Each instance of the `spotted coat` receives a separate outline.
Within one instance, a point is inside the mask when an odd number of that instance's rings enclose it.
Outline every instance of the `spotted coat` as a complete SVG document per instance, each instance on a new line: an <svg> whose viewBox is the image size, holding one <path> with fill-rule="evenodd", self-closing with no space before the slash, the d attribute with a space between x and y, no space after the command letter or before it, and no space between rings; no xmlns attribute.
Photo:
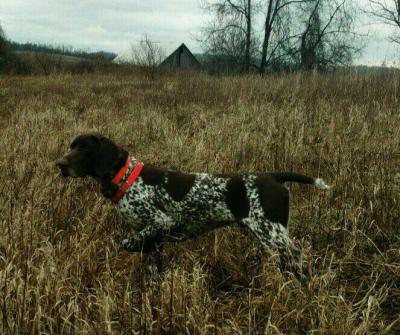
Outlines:
<svg viewBox="0 0 400 335"><path fill-rule="evenodd" d="M245 174L240 176L214 175L204 173L192 174L180 174L151 167L144 166L144 172L128 190L118 204L121 212L126 221L136 230L137 234L123 241L123 247L129 251L142 251L147 252L153 249L157 243L164 241L180 241L196 237L211 230L228 225L236 225L247 228L258 240L261 246L265 250L275 249L280 255L285 267L291 267L298 262L299 252L289 238L287 230L288 192L282 185L275 181L268 175ZM263 197L259 188L265 186L262 182L268 181L269 188L275 193ZM263 206L263 202L271 200L275 196L276 208ZM177 183L177 189L171 188L171 183ZM134 162L126 175L133 169ZM283 215L278 214L280 209ZM236 202L230 199L235 198ZM275 217L276 222L272 221Z"/></svg>

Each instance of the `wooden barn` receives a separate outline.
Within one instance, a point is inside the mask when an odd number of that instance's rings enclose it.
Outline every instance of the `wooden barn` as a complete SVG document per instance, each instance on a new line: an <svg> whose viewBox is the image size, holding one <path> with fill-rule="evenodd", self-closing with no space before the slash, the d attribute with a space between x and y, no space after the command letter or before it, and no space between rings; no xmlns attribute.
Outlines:
<svg viewBox="0 0 400 335"><path fill-rule="evenodd" d="M166 58L159 64L159 68L167 70L182 69L200 69L201 65L200 63L184 43L183 43L177 47L173 47L169 46L166 50Z"/></svg>
<svg viewBox="0 0 400 335"><path fill-rule="evenodd" d="M153 47L149 49L144 41L137 42L139 43L132 44L130 49L126 50L117 56L113 61L117 63L128 63L143 66L149 65L152 66L156 66L164 70L191 69L198 70L196 69L201 69L201 64L196 58L185 44L169 43L149 42ZM148 53L154 51L155 52L154 57L149 57ZM155 64L148 64L148 58L155 62Z"/></svg>

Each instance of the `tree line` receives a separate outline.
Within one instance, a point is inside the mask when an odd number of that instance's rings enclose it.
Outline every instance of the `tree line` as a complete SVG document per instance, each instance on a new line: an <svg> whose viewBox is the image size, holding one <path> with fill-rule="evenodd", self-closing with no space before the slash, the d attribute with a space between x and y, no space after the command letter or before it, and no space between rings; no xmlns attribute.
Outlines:
<svg viewBox="0 0 400 335"><path fill-rule="evenodd" d="M0 71L13 74L21 74L25 75L34 74L41 74L48 75L52 73L59 73L63 72L74 73L102 72L108 70L113 67L111 62L117 55L114 53L103 51L93 52L77 49L67 46L54 46L45 44L27 43L19 43L8 40L1 26L0 27Z"/></svg>
<svg viewBox="0 0 400 335"><path fill-rule="evenodd" d="M95 60L107 60L111 61L117 56L115 53L102 51L92 52L84 50L74 48L71 46L59 45L61 46L56 46L44 44L30 43L20 43L11 41L10 46L13 50L18 51L27 51L48 53L56 55L70 56L84 59Z"/></svg>
<svg viewBox="0 0 400 335"><path fill-rule="evenodd" d="M370 0L364 9L355 0L203 0L202 7L211 17L210 21L203 27L200 40L207 55L207 59L216 69L246 73L251 72L257 72L261 74L283 70L323 70L351 64L352 60L361 52L363 45L363 37L356 30L356 20L359 15L365 14L378 21L391 25L398 30L390 37L393 42L400 44L400 0Z"/></svg>
<svg viewBox="0 0 400 335"><path fill-rule="evenodd" d="M357 32L356 21L359 15L367 15L375 21L386 24L394 28L394 33L388 38L394 43L400 44L400 0L367 0L362 9L359 2L352 0L202 0L202 9L208 13L211 19L202 29L200 39L205 53L201 58L211 72L234 72L263 74L267 72L302 70L315 70L324 71L342 66L348 66L361 51L363 46L363 37ZM90 52L63 46L56 47L41 44L9 42L0 26L0 69L11 65L23 73L26 65L15 57L15 51L32 51L36 54L37 62L44 70L48 65L48 59L38 54L73 56L86 60L111 61L117 54L106 52ZM144 63L143 67L155 68L156 62L152 62L161 52L146 37L138 51L132 49L134 59L139 58L139 64ZM86 68L91 65L85 63L80 66Z"/></svg>

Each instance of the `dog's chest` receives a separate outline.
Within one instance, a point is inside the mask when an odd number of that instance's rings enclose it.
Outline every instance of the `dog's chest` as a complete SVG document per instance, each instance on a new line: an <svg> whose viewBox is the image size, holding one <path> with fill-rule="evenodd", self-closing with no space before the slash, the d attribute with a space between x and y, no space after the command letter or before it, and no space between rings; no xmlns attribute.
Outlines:
<svg viewBox="0 0 400 335"><path fill-rule="evenodd" d="M118 204L120 211L126 222L130 224L134 229L139 230L143 229L146 223L151 223L155 218L156 210L154 205L154 201L155 193L153 188L144 184L139 178L127 191L121 199Z"/></svg>

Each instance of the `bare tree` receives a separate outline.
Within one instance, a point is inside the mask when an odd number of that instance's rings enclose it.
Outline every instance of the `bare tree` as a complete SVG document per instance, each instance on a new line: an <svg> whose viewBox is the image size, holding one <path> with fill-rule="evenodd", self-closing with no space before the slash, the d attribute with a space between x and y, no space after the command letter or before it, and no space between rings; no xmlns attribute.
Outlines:
<svg viewBox="0 0 400 335"><path fill-rule="evenodd" d="M252 66L258 69L261 74L265 72L267 65L281 57L280 51L283 44L288 41L287 36L289 35L292 22L288 18L288 6L300 3L307 2L313 0L253 0L252 2L249 0L216 0L204 8L216 14L214 20L207 27L204 34L206 37L204 45L206 50L211 54L219 54L237 61L243 65L243 70L248 71ZM259 44L253 33L253 21L252 16L260 15L264 16L263 23L263 41L261 45L261 60L258 67L251 60L256 58L260 59L260 53Z"/></svg>
<svg viewBox="0 0 400 335"><path fill-rule="evenodd" d="M369 0L370 7L367 11L371 16L377 19L377 20L395 28L396 28L397 32L389 38L394 42L400 44L400 0Z"/></svg>
<svg viewBox="0 0 400 335"><path fill-rule="evenodd" d="M3 57L9 50L9 44L7 40L6 36L3 29L2 28L0 24L0 57Z"/></svg>
<svg viewBox="0 0 400 335"><path fill-rule="evenodd" d="M154 79L157 69L160 64L165 58L165 52L161 45L158 43L151 41L146 34L143 39L138 43L131 45L131 62L136 65L143 67L151 78Z"/></svg>
<svg viewBox="0 0 400 335"><path fill-rule="evenodd" d="M3 70L8 68L13 59L13 54L9 41L8 41L3 29L2 28L0 24L0 70Z"/></svg>
<svg viewBox="0 0 400 335"><path fill-rule="evenodd" d="M268 62L268 58L271 59L273 58L273 52L270 52L270 58L268 55L272 37L275 31L277 32L281 31L282 26L277 23L283 19L283 14L288 7L289 6L294 4L303 3L310 1L311 0L266 0L266 11L264 23L264 33L262 45L261 57L261 61L259 69L260 74L264 74ZM272 50L276 51L280 45L282 41L278 41L277 46Z"/></svg>
<svg viewBox="0 0 400 335"><path fill-rule="evenodd" d="M288 0L266 0L264 4L265 13L265 17L263 25L263 41L261 47L261 58L259 69L259 73L261 74L265 73L267 66L271 71L279 70L286 66L283 65L289 62L288 57L291 46L291 39L296 23L295 17L298 15L291 8L296 4L311 1L309 0L296 0L292 1Z"/></svg>
<svg viewBox="0 0 400 335"><path fill-rule="evenodd" d="M216 14L213 20L206 28L204 32L206 38L203 45L208 52L213 55L220 55L227 59L231 59L234 65L243 65L243 70L248 71L256 57L260 59L259 66L254 65L262 75L268 69L273 71L283 69L299 67L306 69L316 68L320 69L340 64L349 64L358 50L354 28L354 18L355 12L350 0L255 0L251 2L247 0L215 0L206 8ZM257 43L253 31L253 22L258 22L261 16L263 24L262 43Z"/></svg>
<svg viewBox="0 0 400 335"><path fill-rule="evenodd" d="M299 64L302 69L309 70L316 68L321 69L339 65L348 65L356 54L360 51L357 41L357 35L354 30L354 9L351 5L349 0L313 0L308 3L302 5L302 9L304 20L304 27L299 36L299 47L297 53L299 56Z"/></svg>
<svg viewBox="0 0 400 335"><path fill-rule="evenodd" d="M203 37L202 41L203 46L207 53L213 56L220 56L229 60L236 65L240 66L244 72L249 72L251 65L252 54L254 53L254 46L252 21L253 11L257 8L258 0L221 0L213 1L205 0L202 6L204 10L214 14L213 21L206 26L202 31Z"/></svg>

